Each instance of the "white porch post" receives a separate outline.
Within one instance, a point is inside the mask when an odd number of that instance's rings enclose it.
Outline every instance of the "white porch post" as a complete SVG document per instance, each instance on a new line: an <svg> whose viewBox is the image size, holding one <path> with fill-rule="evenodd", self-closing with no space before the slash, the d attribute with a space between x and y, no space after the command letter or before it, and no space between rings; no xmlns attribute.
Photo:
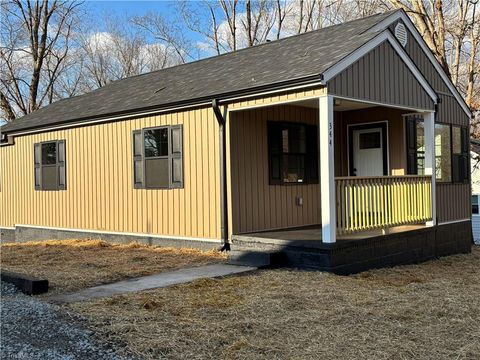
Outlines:
<svg viewBox="0 0 480 360"><path fill-rule="evenodd" d="M336 215L334 168L334 136L333 113L333 97L327 95L319 98L319 138L320 160L321 206L322 236L323 243L336 243Z"/></svg>
<svg viewBox="0 0 480 360"><path fill-rule="evenodd" d="M435 117L433 112L423 113L424 124L425 158L425 175L431 175L432 177L431 191L432 219L431 221L426 222L426 226L432 226L436 225L436 193L435 189L436 177L436 172L435 165L436 167L435 152Z"/></svg>

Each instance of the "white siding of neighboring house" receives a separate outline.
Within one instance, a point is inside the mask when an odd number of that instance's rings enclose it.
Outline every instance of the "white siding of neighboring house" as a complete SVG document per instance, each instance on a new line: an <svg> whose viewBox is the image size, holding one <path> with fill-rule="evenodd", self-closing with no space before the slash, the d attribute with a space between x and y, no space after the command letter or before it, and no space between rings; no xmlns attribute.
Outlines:
<svg viewBox="0 0 480 360"><path fill-rule="evenodd" d="M472 195L480 195L480 163L478 159L479 155L472 151L471 154L471 171L472 191ZM473 236L475 243L480 245L480 214L472 214L472 224Z"/></svg>

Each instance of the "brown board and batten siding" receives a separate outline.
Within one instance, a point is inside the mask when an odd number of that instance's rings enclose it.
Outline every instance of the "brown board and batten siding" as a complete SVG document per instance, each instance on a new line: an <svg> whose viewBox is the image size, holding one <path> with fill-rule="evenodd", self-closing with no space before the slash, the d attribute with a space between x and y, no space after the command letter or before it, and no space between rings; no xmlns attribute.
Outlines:
<svg viewBox="0 0 480 360"><path fill-rule="evenodd" d="M331 80L328 85L328 92L336 95L374 101L378 102L423 109L433 109L433 103L418 82L413 77L411 73L389 44L384 43ZM456 125L469 126L470 119L461 107L437 71L407 28L408 41L404 48L425 78L437 93L440 101L437 108L436 121L438 122ZM439 223L465 219L470 218L470 184L460 184L438 183L436 190L437 206L437 215ZM397 22L389 27L393 33ZM384 57L379 56L381 50ZM390 99L393 93L394 98Z"/></svg>
<svg viewBox="0 0 480 360"><path fill-rule="evenodd" d="M328 90L329 94L355 99L409 108L434 110L434 103L427 93L400 57L388 42L383 42L328 82Z"/></svg>
<svg viewBox="0 0 480 360"><path fill-rule="evenodd" d="M420 46L406 26L407 38L407 42L404 48L407 53L411 58L425 78L429 83L431 87L437 91L445 92L449 92L449 90L445 83L421 48ZM392 33L395 33L395 28L398 23L403 23L402 19L390 24L389 28Z"/></svg>
<svg viewBox="0 0 480 360"><path fill-rule="evenodd" d="M465 113L460 105L444 81L422 49L414 37L407 28L407 32L408 40L405 49L420 71L437 93L439 101L436 117L437 122L455 125L469 126L470 122L469 116ZM471 218L470 192L470 184L461 184L437 183L436 191L437 207L437 216L439 223ZM390 29L393 33L395 27L401 19L390 26Z"/></svg>
<svg viewBox="0 0 480 360"><path fill-rule="evenodd" d="M334 150L335 162L335 176L349 176L349 172L348 168L349 162L349 156L348 151L349 143L348 126L368 123L387 122L388 136L389 171L388 175L406 175L406 167L404 121L403 116L404 110L384 107L373 107L364 109L338 112L334 112L334 142L335 146Z"/></svg>
<svg viewBox="0 0 480 360"><path fill-rule="evenodd" d="M260 96L246 100L239 100L228 104L227 139L227 171L229 207L229 234L234 234L257 231L314 224L320 223L320 204L318 184L302 185L269 185L268 170L267 121L304 121L314 125L318 120L318 109L277 104L292 101L315 99L326 93L326 88L320 87L290 91L272 95ZM303 196L304 206L295 206L295 199L297 195Z"/></svg>
<svg viewBox="0 0 480 360"><path fill-rule="evenodd" d="M464 184L460 184L438 183L436 192L437 198L437 214L439 222L445 222L471 218L471 188L470 183ZM441 101L438 105L438 111L436 117L437 122L455 125L465 126L469 126L469 118L465 113L455 98L451 95L439 93L439 97Z"/></svg>
<svg viewBox="0 0 480 360"><path fill-rule="evenodd" d="M10 190L0 192L0 227L12 227L17 224L25 225L90 230L135 233L195 238L220 239L220 195L218 125L211 108L206 107L187 111L163 114L121 121L15 137L15 145L1 147L0 155L2 188ZM148 127L183 124L184 142L184 187L179 189L134 189L132 174L132 131ZM67 189L60 191L35 191L33 152L34 144L51 140L66 140Z"/></svg>
<svg viewBox="0 0 480 360"><path fill-rule="evenodd" d="M318 109L286 105L284 106L272 106L230 113L231 179L233 234L317 224L320 224L320 203L319 184L305 184L269 185L269 179L267 135L267 121L278 121L297 122L317 125L318 117ZM303 206L296 205L295 200L297 196L303 197Z"/></svg>

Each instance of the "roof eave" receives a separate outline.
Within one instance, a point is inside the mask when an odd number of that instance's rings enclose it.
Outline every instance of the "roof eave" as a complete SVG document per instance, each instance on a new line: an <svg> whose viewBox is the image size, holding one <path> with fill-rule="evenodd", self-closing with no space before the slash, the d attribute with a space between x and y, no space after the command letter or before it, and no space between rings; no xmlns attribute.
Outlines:
<svg viewBox="0 0 480 360"><path fill-rule="evenodd" d="M33 126L26 127L19 129L8 130L9 123L0 128L3 134L8 135L8 137L26 134L27 133L48 131L55 128L75 127L84 126L93 123L100 123L114 121L153 114L161 112L166 112L204 106L211 106L212 99L216 99L219 104L225 104L239 98L260 96L269 92L279 92L286 91L295 87L317 86L323 86L323 74L315 74L309 76L272 84L265 85L242 90L216 94L209 96L155 106L139 108L129 111L123 111L103 114L96 117L82 117L58 122L54 124Z"/></svg>

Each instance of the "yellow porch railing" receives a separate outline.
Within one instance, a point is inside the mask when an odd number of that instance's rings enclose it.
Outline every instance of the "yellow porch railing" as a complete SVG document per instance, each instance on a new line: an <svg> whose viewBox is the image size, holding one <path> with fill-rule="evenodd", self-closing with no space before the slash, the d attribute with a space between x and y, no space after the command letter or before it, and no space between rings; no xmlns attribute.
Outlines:
<svg viewBox="0 0 480 360"><path fill-rule="evenodd" d="M403 176L363 177L341 177L335 178L336 192L337 222L337 234L345 234L360 231L381 228L425 222L432 219L431 188L431 176L424 176L408 175Z"/></svg>

